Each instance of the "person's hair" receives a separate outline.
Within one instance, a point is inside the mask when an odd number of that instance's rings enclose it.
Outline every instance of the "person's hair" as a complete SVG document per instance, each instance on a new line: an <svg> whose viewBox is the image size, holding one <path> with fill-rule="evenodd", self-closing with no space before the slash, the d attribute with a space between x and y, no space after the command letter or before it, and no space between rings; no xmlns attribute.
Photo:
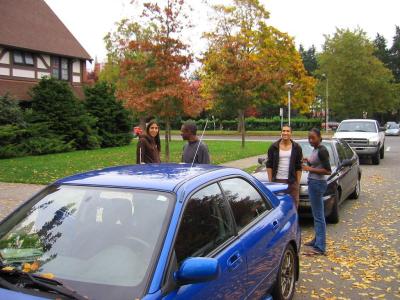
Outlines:
<svg viewBox="0 0 400 300"><path fill-rule="evenodd" d="M284 127L288 127L290 130L291 133L292 131L292 127L288 124L283 124L282 129L281 127L281 131L282 131Z"/></svg>
<svg viewBox="0 0 400 300"><path fill-rule="evenodd" d="M160 136L159 130L157 134L154 138L158 151L161 151L161 147ZM149 133L150 127L155 124L158 126L158 122L157 124L156 120L152 120L148 122L146 126L146 132L148 136L152 136Z"/></svg>
<svg viewBox="0 0 400 300"><path fill-rule="evenodd" d="M191 121L188 121L183 124L184 128L194 135L198 134L197 133L197 126L195 122Z"/></svg>
<svg viewBox="0 0 400 300"><path fill-rule="evenodd" d="M316 134L318 138L319 136L320 140L321 142L322 140L322 138L321 133L319 129L314 127L315 128L310 129L309 132L312 132Z"/></svg>

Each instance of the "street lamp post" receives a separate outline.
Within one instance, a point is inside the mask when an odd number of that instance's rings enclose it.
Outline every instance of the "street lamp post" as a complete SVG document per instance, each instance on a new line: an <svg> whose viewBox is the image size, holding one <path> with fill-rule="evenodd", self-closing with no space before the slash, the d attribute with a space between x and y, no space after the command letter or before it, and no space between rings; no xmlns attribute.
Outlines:
<svg viewBox="0 0 400 300"><path fill-rule="evenodd" d="M326 132L328 132L329 124L328 126L329 118L329 87L329 83L328 76L326 74L322 74L323 78L325 78L326 82L326 103L325 120L325 128Z"/></svg>
<svg viewBox="0 0 400 300"><path fill-rule="evenodd" d="M289 82L286 83L286 85L288 88L288 124L290 127L291 123L291 88L293 87L293 83L289 81Z"/></svg>

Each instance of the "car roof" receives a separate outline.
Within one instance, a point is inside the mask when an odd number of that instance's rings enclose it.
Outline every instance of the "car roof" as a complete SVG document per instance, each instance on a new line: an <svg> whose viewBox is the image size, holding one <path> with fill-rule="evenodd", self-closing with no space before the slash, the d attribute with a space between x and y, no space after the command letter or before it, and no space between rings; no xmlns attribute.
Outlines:
<svg viewBox="0 0 400 300"><path fill-rule="evenodd" d="M191 164L144 164L140 165L129 165L113 167L81 173L58 180L53 184L60 185L76 185L97 186L129 188L160 190L172 192L176 187L201 175L226 168L220 166L206 165L195 165L191 168Z"/></svg>
<svg viewBox="0 0 400 300"><path fill-rule="evenodd" d="M372 119L347 119L342 121L343 122L355 122L353 121L360 122L377 122L376 120Z"/></svg>
<svg viewBox="0 0 400 300"><path fill-rule="evenodd" d="M324 142L333 143L338 141L340 139L336 138L332 138L326 139L325 137L322 141L324 144ZM309 140L307 139L296 139L293 141L300 143L305 143L305 142L309 143Z"/></svg>

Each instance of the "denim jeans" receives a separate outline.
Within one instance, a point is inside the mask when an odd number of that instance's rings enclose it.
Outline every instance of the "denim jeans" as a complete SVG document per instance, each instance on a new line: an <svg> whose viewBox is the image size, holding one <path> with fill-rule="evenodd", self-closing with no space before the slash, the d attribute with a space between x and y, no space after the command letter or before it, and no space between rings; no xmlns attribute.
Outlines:
<svg viewBox="0 0 400 300"><path fill-rule="evenodd" d="M327 184L326 180L308 179L308 190L314 221L315 238L314 247L324 252L326 251L326 226L324 210L323 196L327 188Z"/></svg>

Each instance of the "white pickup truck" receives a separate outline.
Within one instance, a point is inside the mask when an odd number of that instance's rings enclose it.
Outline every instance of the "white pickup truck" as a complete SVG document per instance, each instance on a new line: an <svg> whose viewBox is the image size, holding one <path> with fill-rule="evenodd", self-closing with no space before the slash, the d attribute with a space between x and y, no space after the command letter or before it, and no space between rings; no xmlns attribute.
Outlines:
<svg viewBox="0 0 400 300"><path fill-rule="evenodd" d="M360 156L368 156L372 158L372 162L377 165L380 163L380 159L384 159L385 149L385 133L384 128L379 125L378 121L371 119L350 119L346 120L343 120L338 127L334 137L345 140L355 151Z"/></svg>

